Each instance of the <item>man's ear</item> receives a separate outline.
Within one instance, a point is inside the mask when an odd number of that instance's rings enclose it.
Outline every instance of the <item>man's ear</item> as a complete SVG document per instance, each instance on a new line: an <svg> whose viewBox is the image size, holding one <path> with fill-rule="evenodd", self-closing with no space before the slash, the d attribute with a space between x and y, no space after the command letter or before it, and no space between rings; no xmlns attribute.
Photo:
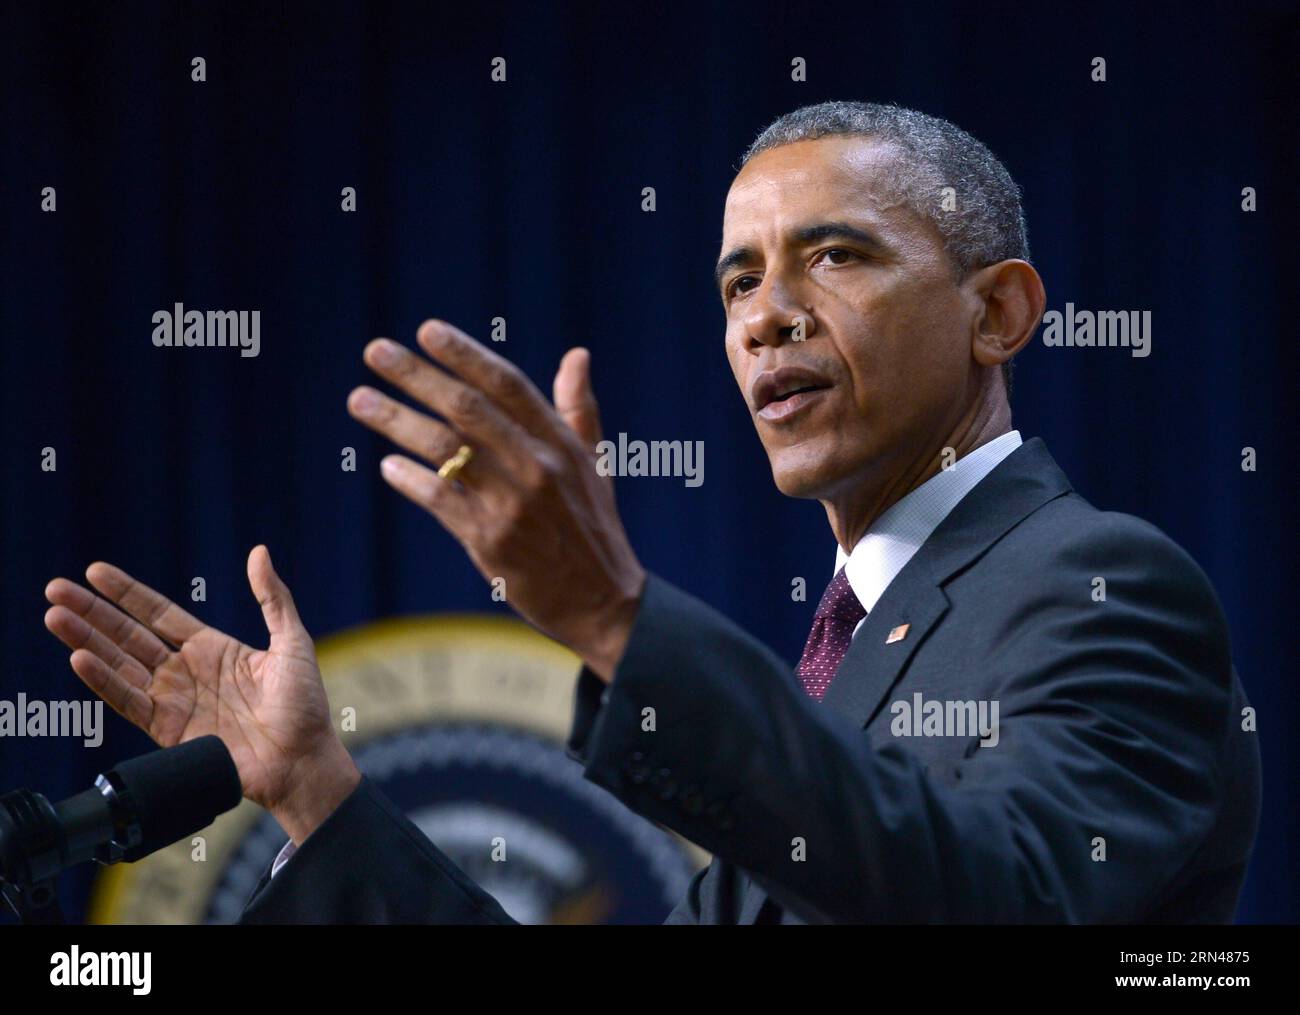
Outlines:
<svg viewBox="0 0 1300 1015"><path fill-rule="evenodd" d="M1027 261L1011 258L972 273L965 283L982 305L982 312L977 316L972 333L972 355L981 366L999 366L1013 358L1032 337L1041 319L1045 306L1045 289L1038 273Z"/></svg>

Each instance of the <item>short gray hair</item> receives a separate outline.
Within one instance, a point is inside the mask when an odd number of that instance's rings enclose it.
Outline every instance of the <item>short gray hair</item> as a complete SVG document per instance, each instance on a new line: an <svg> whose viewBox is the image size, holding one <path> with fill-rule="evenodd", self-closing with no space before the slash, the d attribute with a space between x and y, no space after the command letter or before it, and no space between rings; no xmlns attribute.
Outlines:
<svg viewBox="0 0 1300 1015"><path fill-rule="evenodd" d="M742 157L741 168L762 151L789 144L834 135L873 137L894 146L904 157L901 172L895 180L896 193L914 212L936 225L960 279L980 268L1008 259L1030 259L1028 236L1021 201L1021 191L1004 166L984 144L951 122L897 105L842 101L830 101L799 108L776 119L759 134ZM943 211L941 190L953 187L960 212ZM1002 367L1008 394L1011 388L1011 362Z"/></svg>

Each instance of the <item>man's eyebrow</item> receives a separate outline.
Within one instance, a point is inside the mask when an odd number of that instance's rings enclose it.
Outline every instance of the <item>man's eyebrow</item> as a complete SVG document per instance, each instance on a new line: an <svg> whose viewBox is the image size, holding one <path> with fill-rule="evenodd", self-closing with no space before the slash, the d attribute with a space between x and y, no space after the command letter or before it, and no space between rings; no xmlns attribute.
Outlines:
<svg viewBox="0 0 1300 1015"><path fill-rule="evenodd" d="M751 247L739 247L732 250L722 257L717 263L714 274L715 288L721 288L723 277L734 268L748 263L752 263L758 260L758 255L755 249Z"/></svg>
<svg viewBox="0 0 1300 1015"><path fill-rule="evenodd" d="M880 252L886 249L885 245L878 236L862 228L844 222L832 221L812 224L795 230L792 235L795 241L802 244L813 243L828 239L841 239L853 242L867 247L874 251Z"/></svg>
<svg viewBox="0 0 1300 1015"><path fill-rule="evenodd" d="M887 248L879 237L862 228L840 221L817 222L795 229L790 235L790 239L797 244L804 245L830 239L840 239L863 246L874 252L884 252ZM714 272L715 287L720 288L724 277L731 269L759 260L758 253L753 247L734 248L718 261Z"/></svg>

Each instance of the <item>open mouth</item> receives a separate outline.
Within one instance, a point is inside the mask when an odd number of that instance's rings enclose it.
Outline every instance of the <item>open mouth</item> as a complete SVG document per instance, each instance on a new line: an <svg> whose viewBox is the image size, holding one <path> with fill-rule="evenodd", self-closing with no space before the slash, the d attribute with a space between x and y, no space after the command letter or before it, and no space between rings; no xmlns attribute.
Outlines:
<svg viewBox="0 0 1300 1015"><path fill-rule="evenodd" d="M810 386L797 389L779 397L774 398L757 413L762 418L769 421L785 420L817 400L829 388L824 386Z"/></svg>
<svg viewBox="0 0 1300 1015"><path fill-rule="evenodd" d="M798 395L811 391L824 390L824 386L814 385L806 385L776 396L772 400L769 404L783 402Z"/></svg>
<svg viewBox="0 0 1300 1015"><path fill-rule="evenodd" d="M752 388L752 396L756 414L763 419L771 421L786 419L815 401L832 386L826 379L803 368L784 367L774 371L765 372L758 377Z"/></svg>

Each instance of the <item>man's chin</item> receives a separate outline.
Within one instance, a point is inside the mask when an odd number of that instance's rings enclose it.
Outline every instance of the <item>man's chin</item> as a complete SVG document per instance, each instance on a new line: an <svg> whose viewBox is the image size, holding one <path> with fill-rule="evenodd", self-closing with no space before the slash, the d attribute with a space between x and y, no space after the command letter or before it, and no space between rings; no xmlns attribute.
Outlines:
<svg viewBox="0 0 1300 1015"><path fill-rule="evenodd" d="M805 461L797 463L785 464L777 462L771 462L774 482L780 492L786 496L805 499L822 499L826 491L833 485L833 481L824 465L814 462Z"/></svg>
<svg viewBox="0 0 1300 1015"><path fill-rule="evenodd" d="M835 442L827 441L828 447L822 449L813 447L809 441L802 447L777 448L769 451L769 461L775 485L784 496L825 501L838 498L861 484L871 458L847 453L848 449Z"/></svg>

